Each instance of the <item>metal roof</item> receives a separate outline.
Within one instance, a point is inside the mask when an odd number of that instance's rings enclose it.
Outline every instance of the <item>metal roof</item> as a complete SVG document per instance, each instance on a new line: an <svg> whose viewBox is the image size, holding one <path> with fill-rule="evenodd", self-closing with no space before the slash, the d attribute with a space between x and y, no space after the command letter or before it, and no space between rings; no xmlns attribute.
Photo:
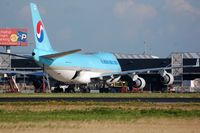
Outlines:
<svg viewBox="0 0 200 133"><path fill-rule="evenodd" d="M176 52L182 54L184 59L195 59L200 58L200 52ZM170 59L171 57L171 55L175 53L171 53L169 57Z"/></svg>
<svg viewBox="0 0 200 133"><path fill-rule="evenodd" d="M159 58L159 57L147 54L127 54L117 53L113 53L116 57L118 59L152 59Z"/></svg>

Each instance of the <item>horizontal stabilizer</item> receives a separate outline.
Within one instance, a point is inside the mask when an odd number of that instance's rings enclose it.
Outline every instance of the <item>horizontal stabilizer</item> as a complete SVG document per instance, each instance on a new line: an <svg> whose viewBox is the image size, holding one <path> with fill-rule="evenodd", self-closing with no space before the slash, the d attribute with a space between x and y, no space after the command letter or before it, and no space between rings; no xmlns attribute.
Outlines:
<svg viewBox="0 0 200 133"><path fill-rule="evenodd" d="M44 55L39 57L48 58L49 59L56 58L64 56L75 53L81 51L81 49L76 49L74 50L63 52L52 54Z"/></svg>

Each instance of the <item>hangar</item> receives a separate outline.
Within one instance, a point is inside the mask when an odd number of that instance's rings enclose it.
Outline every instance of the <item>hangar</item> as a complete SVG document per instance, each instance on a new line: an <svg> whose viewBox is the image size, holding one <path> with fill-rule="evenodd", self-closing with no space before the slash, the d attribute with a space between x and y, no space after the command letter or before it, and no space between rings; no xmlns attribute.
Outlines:
<svg viewBox="0 0 200 133"><path fill-rule="evenodd" d="M196 65L197 61L200 57L200 53L196 52L197 53L192 53L186 52L184 53L175 53L169 54L171 55L166 58L160 58L155 56L144 54L128 54L114 53L114 54L117 58L121 66L123 71L128 70L133 70L150 68L154 68L170 66L177 66L192 65ZM173 69L168 72L172 73L174 75L175 81L173 87L178 87L179 91L183 91L183 88L192 86L192 82L191 81L195 79L200 78L200 67L189 67L185 68L181 67L179 68ZM42 69L35 63L33 59L25 59L17 57L12 57L10 61L9 62L10 57L7 55L1 55L0 58L1 65L1 69L5 69L6 67L13 70L28 71L37 71ZM146 72L148 73L143 73L138 75L145 79L146 83L146 88L145 86L144 91L159 91L166 90L166 86L163 85L160 80L160 76L158 73L152 72ZM122 75L121 80L126 81L129 88L132 88L132 81L129 76L123 76ZM22 80L26 79L28 81L32 80L35 78L28 77L24 78L23 76L18 76L19 80L21 78ZM50 77L51 85L53 85L52 82L55 83L55 81L53 81ZM193 86L195 86L194 83Z"/></svg>
<svg viewBox="0 0 200 133"><path fill-rule="evenodd" d="M184 68L180 66L188 66L196 65L197 61L200 57L200 53L192 53L186 52L184 53L172 53L166 58L160 58L155 56L147 55L135 55L127 54L129 55L123 54L116 54L116 55L121 66L122 66L122 71L134 69L133 70L150 68L154 68L170 66L179 66L181 67L179 68L173 69L169 72L173 75L175 79L174 84L175 87L179 87L182 88L187 87L187 88L191 86L191 81L195 79L200 78L200 67L188 67ZM151 73L138 74L146 80L147 84L144 90L159 91L162 89L166 89L165 88L160 81L160 75L157 73L149 72Z"/></svg>

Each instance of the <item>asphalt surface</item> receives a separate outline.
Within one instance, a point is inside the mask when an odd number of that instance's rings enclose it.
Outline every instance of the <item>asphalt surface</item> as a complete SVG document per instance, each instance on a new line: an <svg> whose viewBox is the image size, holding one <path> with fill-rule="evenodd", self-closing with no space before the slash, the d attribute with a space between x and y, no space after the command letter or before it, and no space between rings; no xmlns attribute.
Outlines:
<svg viewBox="0 0 200 133"><path fill-rule="evenodd" d="M8 97L1 97L0 100L0 102L40 102L57 101L74 102L144 102L161 103L181 103L200 102L200 98L120 98L114 98L106 97L102 98L84 97L75 97L77 98L69 97L71 98L67 97Z"/></svg>

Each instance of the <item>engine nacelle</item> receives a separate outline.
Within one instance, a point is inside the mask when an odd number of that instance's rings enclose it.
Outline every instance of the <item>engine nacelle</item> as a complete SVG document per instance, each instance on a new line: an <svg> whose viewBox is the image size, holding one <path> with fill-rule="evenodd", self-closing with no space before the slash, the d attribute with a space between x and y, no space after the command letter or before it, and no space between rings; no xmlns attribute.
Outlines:
<svg viewBox="0 0 200 133"><path fill-rule="evenodd" d="M132 79L133 81L133 86L139 89L143 89L145 87L146 83L146 81L142 78L137 75L134 75Z"/></svg>
<svg viewBox="0 0 200 133"><path fill-rule="evenodd" d="M170 73L169 73L164 70L160 71L161 78L161 82L165 85L169 85L173 84L174 80L174 76Z"/></svg>

